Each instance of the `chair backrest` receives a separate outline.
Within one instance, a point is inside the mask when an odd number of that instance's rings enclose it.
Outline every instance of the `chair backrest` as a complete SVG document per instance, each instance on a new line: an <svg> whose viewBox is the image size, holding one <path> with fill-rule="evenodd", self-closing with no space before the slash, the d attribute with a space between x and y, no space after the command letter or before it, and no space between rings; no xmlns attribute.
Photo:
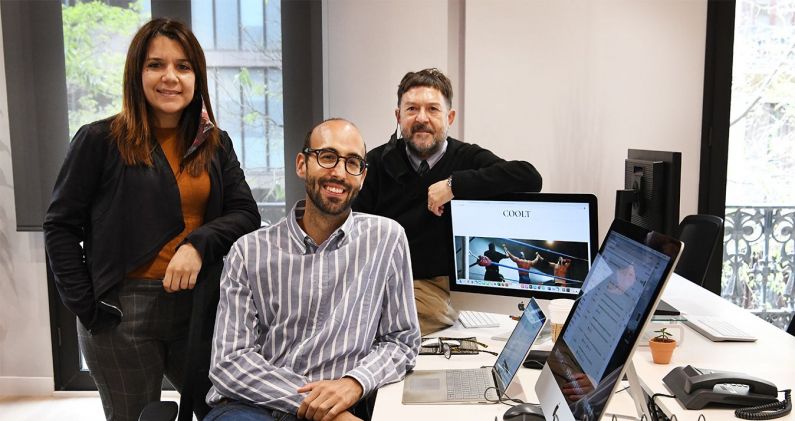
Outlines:
<svg viewBox="0 0 795 421"><path fill-rule="evenodd" d="M713 215L688 215L682 220L677 229L676 236L685 245L676 268L674 272L703 287L709 265L717 246L723 235L723 219Z"/></svg>

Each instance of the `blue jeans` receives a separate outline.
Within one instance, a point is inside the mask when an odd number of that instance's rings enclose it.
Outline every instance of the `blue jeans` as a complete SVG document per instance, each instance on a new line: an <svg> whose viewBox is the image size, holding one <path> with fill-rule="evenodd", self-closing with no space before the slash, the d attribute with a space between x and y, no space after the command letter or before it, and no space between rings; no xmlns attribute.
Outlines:
<svg viewBox="0 0 795 421"><path fill-rule="evenodd" d="M286 413L282 411L253 405L236 401L231 401L215 406L204 419L204 421L296 421L297 419L294 414Z"/></svg>

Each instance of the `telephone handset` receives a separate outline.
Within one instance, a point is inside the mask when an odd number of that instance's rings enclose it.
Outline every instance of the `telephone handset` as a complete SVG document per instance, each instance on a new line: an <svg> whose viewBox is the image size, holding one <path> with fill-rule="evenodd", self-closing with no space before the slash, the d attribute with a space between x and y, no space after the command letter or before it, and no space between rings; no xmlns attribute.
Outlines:
<svg viewBox="0 0 795 421"><path fill-rule="evenodd" d="M701 409L710 403L745 407L777 402L778 396L778 390L775 385L767 381L738 373L716 371L696 368L688 365L684 367L676 367L663 378L663 382L685 408L690 409Z"/></svg>

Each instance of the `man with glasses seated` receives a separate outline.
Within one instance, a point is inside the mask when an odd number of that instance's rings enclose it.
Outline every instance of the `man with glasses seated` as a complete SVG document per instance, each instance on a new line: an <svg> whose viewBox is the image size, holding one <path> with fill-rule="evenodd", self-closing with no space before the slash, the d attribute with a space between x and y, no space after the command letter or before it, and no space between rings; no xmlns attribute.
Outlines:
<svg viewBox="0 0 795 421"><path fill-rule="evenodd" d="M400 380L414 366L420 339L413 292L408 244L403 228L394 221L383 217L351 212L351 203L358 193L367 173L364 142L357 128L350 121L331 119L320 124L307 134L303 150L296 156L296 172L305 182L306 198L296 204L286 218L271 227L263 228L239 239L229 252L221 282L221 294L216 320L210 377L213 386L206 399L214 408L205 420L239 419L290 420L300 418L319 421L367 418L365 398L382 385Z"/></svg>
<svg viewBox="0 0 795 421"><path fill-rule="evenodd" d="M395 114L399 130L387 143L372 150L367 156L371 174L354 204L354 209L395 219L405 228L410 246L416 300L422 334L427 335L453 324L458 315L451 306L448 276L452 254L452 236L449 212L443 212L453 196L463 199L481 199L512 192L540 192L542 181L541 176L530 163L522 161L506 161L484 148L449 137L447 133L457 114L452 107L452 83L439 69L431 68L405 74L398 87Z"/></svg>

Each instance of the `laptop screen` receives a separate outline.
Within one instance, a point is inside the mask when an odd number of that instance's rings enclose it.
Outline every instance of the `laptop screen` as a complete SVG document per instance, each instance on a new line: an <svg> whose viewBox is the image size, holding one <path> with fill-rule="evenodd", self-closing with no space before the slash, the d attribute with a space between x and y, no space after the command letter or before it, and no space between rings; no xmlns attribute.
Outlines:
<svg viewBox="0 0 795 421"><path fill-rule="evenodd" d="M495 381L500 394L505 391L508 386L526 357L529 350L543 326L546 319L543 313L534 299L531 298L510 337L506 343L494 366Z"/></svg>
<svg viewBox="0 0 795 421"><path fill-rule="evenodd" d="M681 244L678 240L656 233L629 226L622 230L615 229L628 224L616 220L607 236L585 281L582 295L575 304L558 341L554 345L536 388L546 416L558 402L565 402L573 418L557 411L558 419L596 420L600 418L627 361L661 291L673 264L679 254ZM558 392L550 394L546 392L547 367L554 381L550 383ZM564 401L559 401L554 396L560 396ZM547 419L555 418L550 414Z"/></svg>

